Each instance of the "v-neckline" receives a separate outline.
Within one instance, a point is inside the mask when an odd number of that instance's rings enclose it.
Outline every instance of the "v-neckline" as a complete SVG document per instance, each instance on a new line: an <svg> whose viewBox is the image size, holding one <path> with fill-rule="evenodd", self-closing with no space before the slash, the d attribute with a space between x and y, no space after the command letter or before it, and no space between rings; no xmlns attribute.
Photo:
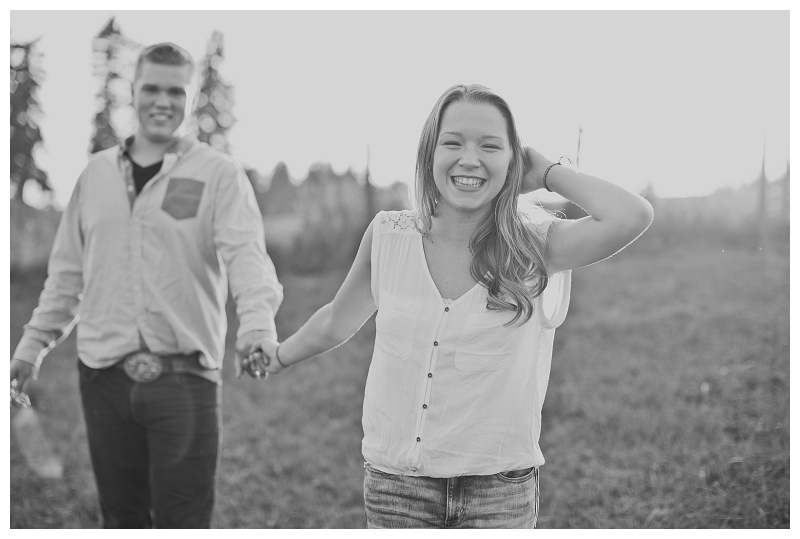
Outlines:
<svg viewBox="0 0 800 539"><path fill-rule="evenodd" d="M446 305L452 305L459 302L481 286L480 282L478 282L471 288L456 299L443 298L433 278L428 265L427 257L425 252L422 234L418 234L418 243L424 269L424 271L433 290L441 302Z"/></svg>

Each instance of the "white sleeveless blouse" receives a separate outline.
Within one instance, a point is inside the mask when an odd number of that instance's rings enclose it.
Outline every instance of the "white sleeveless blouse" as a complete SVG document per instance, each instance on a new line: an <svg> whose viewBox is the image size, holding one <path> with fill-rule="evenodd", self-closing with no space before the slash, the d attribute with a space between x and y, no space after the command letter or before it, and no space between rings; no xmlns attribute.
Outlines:
<svg viewBox="0 0 800 539"><path fill-rule="evenodd" d="M377 309L375 346L364 393L362 453L372 467L387 473L436 477L484 475L542 465L544 458L538 444L541 422L541 411L549 378L554 332L566 316L570 294L571 270L551 275L546 291L534 300L535 313L523 326L502 326L514 316L510 311L488 311L486 289L478 284L458 299L442 299L430 275L414 211L379 212L374 221L371 257L371 287ZM545 236L554 217L538 207L529 216L531 229Z"/></svg>

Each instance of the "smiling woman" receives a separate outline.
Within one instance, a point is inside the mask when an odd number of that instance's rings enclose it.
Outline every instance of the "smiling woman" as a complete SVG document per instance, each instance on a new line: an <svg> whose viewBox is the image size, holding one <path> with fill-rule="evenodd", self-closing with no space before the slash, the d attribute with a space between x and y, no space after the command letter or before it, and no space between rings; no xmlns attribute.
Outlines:
<svg viewBox="0 0 800 539"><path fill-rule="evenodd" d="M364 500L368 528L532 528L538 516L539 468L545 461L539 445L542 405L547 388L555 330L565 319L570 296L571 269L609 257L643 232L652 220L652 209L644 199L602 180L560 168L532 148L523 148L508 103L486 87L457 85L446 91L431 110L420 137L416 170L416 209L378 214L365 233L352 268L332 302L318 310L300 330L282 343L264 338L249 360L273 375L295 363L324 352L348 340L377 308L375 345L365 388L363 411ZM520 193L544 187L548 187L585 208L591 216L573 222L557 219L539 207L526 216L517 209Z"/></svg>
<svg viewBox="0 0 800 539"><path fill-rule="evenodd" d="M476 84L468 87L459 85L451 88L440 98L425 123L420 140L416 169L417 177L416 192L426 252L436 285L457 297L475 282L483 284L489 292L488 304L494 308L515 310L514 323L522 316L526 322L533 313L533 300L547 287L544 254L545 243L539 235L530 233L523 224L516 202L521 192L524 169L524 152L510 108L503 98ZM455 241L469 244L468 253L461 249L452 252L446 247L447 241L436 242L432 229L438 221L440 229L447 229L450 220L464 224L465 235ZM452 267L444 262L460 258L460 262ZM435 274L440 266L443 275ZM512 258L517 264L507 264ZM441 256L441 265L435 262Z"/></svg>

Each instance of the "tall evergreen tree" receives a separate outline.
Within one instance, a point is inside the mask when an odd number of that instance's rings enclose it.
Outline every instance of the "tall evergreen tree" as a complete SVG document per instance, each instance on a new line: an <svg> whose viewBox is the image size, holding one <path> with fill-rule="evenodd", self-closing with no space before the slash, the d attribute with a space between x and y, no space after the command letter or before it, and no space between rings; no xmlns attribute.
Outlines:
<svg viewBox="0 0 800 539"><path fill-rule="evenodd" d="M227 133L235 121L232 111L233 103L233 86L224 81L217 70L224 59L223 34L218 31L214 31L211 38L207 44L207 53L202 63L202 79L196 112L198 128L198 139L209 144L222 151L229 152Z"/></svg>
<svg viewBox="0 0 800 539"><path fill-rule="evenodd" d="M93 119L94 128L89 150L91 154L118 144L120 138L129 134L133 114L130 88L134 73L136 56L140 47L134 42L123 35L113 16L92 41L93 57L93 74L102 81L102 85L96 96L98 110Z"/></svg>
<svg viewBox="0 0 800 539"><path fill-rule="evenodd" d="M10 177L14 199L21 200L25 183L30 180L36 181L43 191L51 192L52 188L49 184L47 174L37 166L33 153L35 146L42 142L41 132L37 124L38 118L41 114L36 96L36 92L44 75L38 64L39 56L35 49L36 41L25 44L11 43L10 48Z"/></svg>

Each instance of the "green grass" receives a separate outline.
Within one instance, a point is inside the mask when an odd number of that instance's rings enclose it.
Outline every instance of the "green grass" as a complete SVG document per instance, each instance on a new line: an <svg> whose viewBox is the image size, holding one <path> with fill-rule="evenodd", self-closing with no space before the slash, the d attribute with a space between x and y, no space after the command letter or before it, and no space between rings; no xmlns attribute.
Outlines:
<svg viewBox="0 0 800 539"><path fill-rule="evenodd" d="M658 254L623 254L601 264L574 271L571 312L557 334L550 385L544 406L541 445L547 462L541 469L540 528L652 528L789 527L789 255L696 249L689 252L674 248ZM234 380L230 338L224 374L224 445L213 525L222 528L364 528L360 443L363 389L375 332L372 320L349 343L319 359L304 363L268 381ZM11 527L96 527L100 525L77 387L73 336L49 356L30 393L65 465L64 480L38 480L29 470L11 437ZM287 296L277 318L282 339L294 332L316 308L331 300L344 275L342 271L319 277L280 276ZM33 275L12 282L11 341L15 345L39 295L43 276ZM236 332L234 316L228 333Z"/></svg>

